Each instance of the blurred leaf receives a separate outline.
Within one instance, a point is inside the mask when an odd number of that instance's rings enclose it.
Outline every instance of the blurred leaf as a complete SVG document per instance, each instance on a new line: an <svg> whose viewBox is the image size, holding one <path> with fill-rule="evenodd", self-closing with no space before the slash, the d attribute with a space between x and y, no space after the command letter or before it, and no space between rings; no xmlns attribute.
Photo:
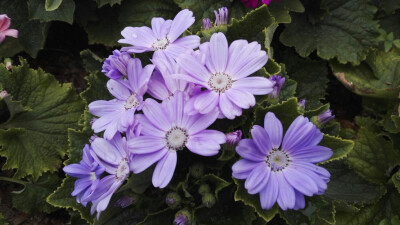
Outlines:
<svg viewBox="0 0 400 225"><path fill-rule="evenodd" d="M399 170L394 174L393 174L391 179L396 188L399 193L400 193L400 170Z"/></svg>
<svg viewBox="0 0 400 225"><path fill-rule="evenodd" d="M382 5L382 9L388 14L392 14L396 9L400 9L400 2L397 0L384 0L380 1Z"/></svg>
<svg viewBox="0 0 400 225"><path fill-rule="evenodd" d="M108 5L112 6L116 4L120 5L122 1L123 0L96 0L97 3L99 8L104 6L108 4Z"/></svg>
<svg viewBox="0 0 400 225"><path fill-rule="evenodd" d="M29 0L28 4L28 8L29 14L30 19L37 19L41 21L42 22L49 22L57 20L60 21L64 21L70 24L74 23L73 22L73 19L75 7L75 4L73 0L66 0L60 1L61 4L54 9L50 10L45 9L44 5L45 3L41 0ZM48 0L46 0L47 4Z"/></svg>
<svg viewBox="0 0 400 225"><path fill-rule="evenodd" d="M154 169L154 166L149 168L138 174L132 174L129 178L127 183L118 190L122 191L127 190L129 189L138 194L143 194L148 187L152 184L152 177Z"/></svg>
<svg viewBox="0 0 400 225"><path fill-rule="evenodd" d="M324 3L329 11L321 20L317 21L313 24L308 21L306 14L296 14L292 15L293 22L287 25L280 37L280 41L285 45L291 47L295 47L296 51L303 57L309 56L313 51L317 50L317 55L324 59L331 59L336 57L340 63L345 63L350 62L356 65L365 59L370 48L376 46L376 38L378 35L378 24L373 18L376 8L368 4L368 0L355 0L351 1L345 0L327 0Z"/></svg>
<svg viewBox="0 0 400 225"><path fill-rule="evenodd" d="M100 72L102 69L103 62L104 60L102 59L90 50L88 49L86 49L82 51L81 50L80 54L85 70L91 73Z"/></svg>
<svg viewBox="0 0 400 225"><path fill-rule="evenodd" d="M4 218L2 214L0 212L0 224L3 225L9 225L8 221Z"/></svg>
<svg viewBox="0 0 400 225"><path fill-rule="evenodd" d="M226 187L232 184L223 179L213 174L206 174L208 175L204 175L201 179L201 182L199 183L206 183L212 185L212 186L214 190L215 197L218 199L218 195L219 191Z"/></svg>
<svg viewBox="0 0 400 225"><path fill-rule="evenodd" d="M330 159L326 160L328 161L322 162L324 163L340 159L346 157L352 150L354 146L354 142L350 140L348 140L342 139L338 137L335 137L325 134L322 140L319 144L319 145L328 147L328 148L332 149L333 153L333 154Z"/></svg>
<svg viewBox="0 0 400 225"><path fill-rule="evenodd" d="M169 225L173 222L175 213L171 210L170 209L166 209L155 213L152 213L148 214L144 220L136 224L139 225Z"/></svg>
<svg viewBox="0 0 400 225"><path fill-rule="evenodd" d="M396 13L390 14L380 18L379 22L382 28L388 33L393 32L394 36L394 39L399 39L400 37L400 22L399 24L400 18L400 12L398 12ZM394 0L396 1L398 0Z"/></svg>
<svg viewBox="0 0 400 225"><path fill-rule="evenodd" d="M45 10L48 11L53 11L59 8L60 5L62 4L63 0L46 0L45 3Z"/></svg>
<svg viewBox="0 0 400 225"><path fill-rule="evenodd" d="M52 75L45 73L42 69L36 70L31 69L25 60L21 60L21 66L13 66L12 71L8 71L2 63L0 66L0 83L7 88L7 92L11 95L14 101L19 101L25 107L31 108L30 110L19 113L15 115L6 122L0 125L0 142L2 146L0 153L3 157L7 157L7 162L3 165L3 169L17 169L14 178L21 178L31 174L36 181L42 173L48 171L57 171L61 162L61 158L66 154L67 138L67 128L78 128L78 121L84 109L84 104L69 83L60 85Z"/></svg>
<svg viewBox="0 0 400 225"><path fill-rule="evenodd" d="M272 1L268 6L268 8L272 15L275 19L277 23L289 23L291 22L291 18L289 14L290 11L294 12L298 12L301 13L305 11L304 7L301 2L300 0L286 0L284 1Z"/></svg>

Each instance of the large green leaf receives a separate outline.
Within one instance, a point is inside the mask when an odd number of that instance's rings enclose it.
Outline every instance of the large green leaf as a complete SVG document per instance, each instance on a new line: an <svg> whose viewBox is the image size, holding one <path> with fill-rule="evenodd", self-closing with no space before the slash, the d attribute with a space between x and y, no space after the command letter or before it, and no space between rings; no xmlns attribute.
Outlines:
<svg viewBox="0 0 400 225"><path fill-rule="evenodd" d="M289 14L290 11L297 12L304 12L305 9L300 0L287 0L283 1L272 1L268 6L268 8L272 15L275 19L277 23L289 23L291 22L291 18Z"/></svg>
<svg viewBox="0 0 400 225"><path fill-rule="evenodd" d="M80 55L84 66L86 71L91 72L89 73L94 73L98 72L102 70L103 59L102 59L90 50L88 49L86 49L82 51L81 50Z"/></svg>
<svg viewBox="0 0 400 225"><path fill-rule="evenodd" d="M48 11L53 11L55 10L62 4L63 0L46 0L45 3L45 10Z"/></svg>
<svg viewBox="0 0 400 225"><path fill-rule="evenodd" d="M21 60L21 65L13 67L12 71L8 71L2 63L0 66L0 82L2 85L12 97L14 101L19 101L24 107L28 107L30 110L19 113L15 115L6 122L0 125L0 142L2 146L0 153L3 157L7 157L7 160L2 169L16 169L15 178L21 178L31 174L36 181L42 173L48 171L57 171L61 162L61 158L65 155L67 146L67 128L78 128L78 121L84 109L84 104L70 84L66 84L60 85L52 75L45 73L42 69L35 70L31 69L25 60Z"/></svg>
<svg viewBox="0 0 400 225"><path fill-rule="evenodd" d="M56 210L56 208L47 203L46 200L47 196L50 195L61 182L61 180L57 174L49 174L47 173L42 176L35 182L24 182L24 188L19 191L13 192L12 196L13 196L12 202L14 207L23 212L32 214L34 212L38 212L42 211L48 213Z"/></svg>
<svg viewBox="0 0 400 225"><path fill-rule="evenodd" d="M328 160L324 162L328 162L340 159L345 157L350 153L354 146L354 142L350 140L346 140L336 137L331 136L326 134L324 134L324 136L322 140L319 144L320 145L328 147L333 150L333 154L329 160Z"/></svg>
<svg viewBox="0 0 400 225"><path fill-rule="evenodd" d="M86 77L90 86L83 92L81 94L82 98L89 104L94 101L99 100L109 100L113 98L113 97L109 92L106 85L108 80L108 76L107 78L103 73L99 72L95 73L93 73Z"/></svg>
<svg viewBox="0 0 400 225"><path fill-rule="evenodd" d="M355 67L348 64L344 65L332 61L330 64L335 76L349 89L357 94L370 97L389 98L397 98L400 90L400 49L396 48L387 53L380 51L369 55L365 63Z"/></svg>
<svg viewBox="0 0 400 225"><path fill-rule="evenodd" d="M29 0L28 4L28 8L29 14L30 19L37 19L41 21L42 22L50 22L56 20L60 21L64 21L70 24L74 23L73 22L73 19L75 7L75 4L73 0L63 0L61 4L55 9L50 11L45 9L45 3L41 0Z"/></svg>
<svg viewBox="0 0 400 225"><path fill-rule="evenodd" d="M348 163L352 169L364 179L377 184L385 184L390 178L387 173L389 172L388 170L394 166L400 164L400 157L398 153L394 151L393 147L391 142L387 140L382 136L378 133L372 132L363 127L361 127L358 133L358 139L355 140L355 145L352 151L348 155L347 159Z"/></svg>
<svg viewBox="0 0 400 225"><path fill-rule="evenodd" d="M378 35L378 23L373 18L376 8L368 4L368 0L355 0L351 1L345 0L328 0L323 3L329 12L322 19L314 22L314 24L307 20L310 15L302 14L296 14L292 16L293 22L287 25L280 37L280 41L287 46L294 47L299 54L304 57L309 56L315 49L320 57L324 59L331 59L336 57L340 63L345 63L350 62L353 64L358 64L365 59L370 48L376 46L376 38ZM306 8L306 13L310 10ZM312 6L315 7L315 1Z"/></svg>

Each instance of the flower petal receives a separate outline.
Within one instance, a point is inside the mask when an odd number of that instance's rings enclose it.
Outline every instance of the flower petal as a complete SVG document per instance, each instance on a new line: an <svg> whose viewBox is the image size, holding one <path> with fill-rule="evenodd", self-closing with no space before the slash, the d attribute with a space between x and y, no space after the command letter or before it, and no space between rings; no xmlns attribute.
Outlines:
<svg viewBox="0 0 400 225"><path fill-rule="evenodd" d="M106 162L113 165L116 165L121 161L122 157L119 153L119 152L114 146L110 144L110 142L102 138L96 138L92 143L92 148L94 153L100 158Z"/></svg>
<svg viewBox="0 0 400 225"><path fill-rule="evenodd" d="M259 148L254 141L255 140L249 139L243 139L241 140L240 140L237 147L236 148L236 152L242 157L248 160L250 160L256 162L264 162L266 158L266 154L262 154L262 152L260 152Z"/></svg>
<svg viewBox="0 0 400 225"><path fill-rule="evenodd" d="M265 163L261 163L261 164L254 168L247 178L245 182L245 188L248 190L249 194L255 194L259 192L264 188L268 181L270 174L270 169Z"/></svg>
<svg viewBox="0 0 400 225"><path fill-rule="evenodd" d="M168 151L168 153L158 162L153 174L152 181L154 187L156 187L163 188L167 186L171 180L173 176L177 162L177 155L176 151Z"/></svg>
<svg viewBox="0 0 400 225"><path fill-rule="evenodd" d="M240 108L247 109L255 105L256 101L255 102L255 97L250 93L244 90L231 88L232 89L227 90L225 93L229 100Z"/></svg>
<svg viewBox="0 0 400 225"><path fill-rule="evenodd" d="M270 177L267 184L266 184L265 188L260 191L260 199L261 205L263 209L268 210L272 208L277 200L278 195L279 191L279 187L275 172L271 172Z"/></svg>
<svg viewBox="0 0 400 225"><path fill-rule="evenodd" d="M187 76L190 76L201 82L206 83L211 75L207 70L195 57L190 54L184 54L177 58L177 62L180 67L190 75Z"/></svg>
<svg viewBox="0 0 400 225"><path fill-rule="evenodd" d="M277 148L276 149L280 147L282 140L283 132L283 128L281 123L279 119L277 119L274 113L270 112L269 112L265 115L264 122L264 128L267 132L273 148Z"/></svg>
<svg viewBox="0 0 400 225"><path fill-rule="evenodd" d="M118 99L124 101L131 95L131 93L128 88L117 81L112 79L110 79L107 83L107 87L111 94Z"/></svg>
<svg viewBox="0 0 400 225"><path fill-rule="evenodd" d="M211 62L216 72L225 72L226 67L228 59L228 43L226 38L224 34L220 32L213 34L210 40L209 57L210 55Z"/></svg>
<svg viewBox="0 0 400 225"><path fill-rule="evenodd" d="M193 135L198 133L199 132L204 130L207 128L216 121L217 118L219 113L218 111L214 111L207 114L200 114L194 115L189 117L187 125L187 129L189 133L189 135Z"/></svg>
<svg viewBox="0 0 400 225"><path fill-rule="evenodd" d="M232 176L236 178L237 179L247 179L248 176L254 168L263 163L264 162L256 162L245 159L242 159L238 161L232 166Z"/></svg>
<svg viewBox="0 0 400 225"><path fill-rule="evenodd" d="M152 136L138 136L128 141L128 149L131 153L138 154L145 154L150 153L161 150L162 148L166 147L164 140L163 138Z"/></svg>
<svg viewBox="0 0 400 225"><path fill-rule="evenodd" d="M147 48L152 48L152 44L157 40L152 30L148 27L142 26L144 27L127 27L122 30L121 35L125 38L118 41L120 43L129 44L135 46Z"/></svg>
<svg viewBox="0 0 400 225"><path fill-rule="evenodd" d="M270 138L268 134L264 128L258 125L254 125L251 131L251 134L254 141L257 146L260 153L266 156L271 149L272 151L272 144L270 140Z"/></svg>
<svg viewBox="0 0 400 225"><path fill-rule="evenodd" d="M209 113L217 108L217 105L219 98L218 94L212 91L209 91L207 90L196 96L196 98L194 103L194 107L198 112L202 114L206 114Z"/></svg>
<svg viewBox="0 0 400 225"><path fill-rule="evenodd" d="M222 138L216 133L215 133L211 136L206 135L203 133L198 133L200 134L191 135L186 144L186 147L192 152L199 155L206 156L212 156L218 154L218 153L220 149L220 145L217 141Z"/></svg>
<svg viewBox="0 0 400 225"><path fill-rule="evenodd" d="M168 39L169 37L170 42L174 42L178 37L182 35L184 31L190 27L195 21L195 19L193 16L193 12L187 9L184 9L179 12L175 17L172 22L170 30L168 34Z"/></svg>
<svg viewBox="0 0 400 225"><path fill-rule="evenodd" d="M290 156L295 160L299 160L312 163L317 163L322 162L327 160L331 157L333 153L332 150L326 147L322 146L307 146L296 150L290 153Z"/></svg>
<svg viewBox="0 0 400 225"><path fill-rule="evenodd" d="M285 210L289 209L293 209L295 205L295 201L296 199L295 195L295 191L291 185L287 183L286 179L285 178L281 172L275 173L276 174L277 182L278 180L279 194L277 200L278 203L281 208L281 209Z"/></svg>
<svg viewBox="0 0 400 225"><path fill-rule="evenodd" d="M158 161L167 154L169 150L166 148L162 149L162 150L147 154L134 155L131 160L130 165L130 170L137 174L142 172L153 164Z"/></svg>
<svg viewBox="0 0 400 225"><path fill-rule="evenodd" d="M200 44L200 37L196 35L189 35L180 38L175 41L174 44L185 47L185 48L189 49L193 49L197 48Z"/></svg>
<svg viewBox="0 0 400 225"><path fill-rule="evenodd" d="M292 167L288 167L283 171L282 172L286 180L290 185L301 193L308 196L311 196L318 192L318 187L314 181L300 170L296 170Z"/></svg>
<svg viewBox="0 0 400 225"><path fill-rule="evenodd" d="M232 88L245 90L246 91L254 95L265 95L271 93L273 89L274 84L269 80L267 78L261 77L247 77L234 81L232 85Z"/></svg>
<svg viewBox="0 0 400 225"><path fill-rule="evenodd" d="M221 93L219 97L219 108L223 115L227 118L232 120L233 119L237 116L240 116L242 113L242 109L235 105L230 101L225 93Z"/></svg>
<svg viewBox="0 0 400 225"><path fill-rule="evenodd" d="M145 102L143 109L144 114L150 122L160 129L164 131L168 131L171 127L171 125L163 109L160 104L155 101L155 100L148 98Z"/></svg>

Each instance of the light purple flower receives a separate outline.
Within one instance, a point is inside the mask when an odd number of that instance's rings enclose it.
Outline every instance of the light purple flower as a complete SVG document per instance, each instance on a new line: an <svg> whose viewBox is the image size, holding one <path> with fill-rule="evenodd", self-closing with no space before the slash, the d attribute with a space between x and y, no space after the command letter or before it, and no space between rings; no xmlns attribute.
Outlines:
<svg viewBox="0 0 400 225"><path fill-rule="evenodd" d="M5 90L4 90L0 92L0 99L3 99L7 97L8 96L9 96L8 92Z"/></svg>
<svg viewBox="0 0 400 225"><path fill-rule="evenodd" d="M106 172L109 174L101 179L94 193L90 196L89 200L93 202L91 209L92 214L97 210L97 219L99 219L100 213L106 209L109 203L112 196L115 192L123 183L127 178L129 174L130 168L129 169L131 155L127 150L127 146L126 139L117 133L112 140L108 140L101 138L97 138L93 141L92 146L93 151L91 153L93 157L100 165L104 167Z"/></svg>
<svg viewBox="0 0 400 225"><path fill-rule="evenodd" d="M10 18L5 14L1 14L0 17L0 42L1 44L4 40L6 36L15 37L13 38L18 38L18 31L14 29L7 29L10 27L11 23Z"/></svg>
<svg viewBox="0 0 400 225"><path fill-rule="evenodd" d="M306 104L306 99L302 99L298 102L298 106L302 108L304 111Z"/></svg>
<svg viewBox="0 0 400 225"><path fill-rule="evenodd" d="M123 77L127 78L127 69L129 60L132 58L129 53L125 52L122 52L122 53L118 50L114 50L112 55L111 55L105 60L103 65L102 68L102 72L108 77L112 79L117 80Z"/></svg>
<svg viewBox="0 0 400 225"><path fill-rule="evenodd" d="M200 43L200 38L195 35L190 35L180 38L184 31L190 27L195 21L193 14L190 10L184 9L177 14L173 20L165 20L162 18L153 18L151 22L152 28L146 27L126 27L121 33L124 38L117 41L120 43L133 45L130 47L125 47L120 50L132 53L139 53L151 51L159 52L163 52L169 57L175 58L189 49L191 50L197 48Z"/></svg>
<svg viewBox="0 0 400 225"><path fill-rule="evenodd" d="M102 100L95 101L89 104L89 111L94 115L100 117L100 118L94 121L91 128L97 133L105 130L104 137L109 140L118 132L125 132L134 122L134 115L137 109L141 109L143 100L143 96L147 90L147 84L154 69L154 65L148 65L143 68L139 59L129 59L127 72L128 76L128 80L121 80L117 81L112 79L107 82L107 87L110 93L116 98L108 101Z"/></svg>
<svg viewBox="0 0 400 225"><path fill-rule="evenodd" d="M212 26L211 20L208 18L204 18L203 21L203 29L206 30L210 29Z"/></svg>
<svg viewBox="0 0 400 225"><path fill-rule="evenodd" d="M260 198L262 209L271 209L276 201L283 210L304 208L305 204L305 200L304 195L311 196L315 194L319 195L323 194L327 187L327 182L329 182L330 174L327 170L314 164L324 161L330 158L332 154L331 149L317 144L323 139L323 134L306 118L302 116L298 116L292 123L283 138L283 129L281 123L272 112L266 114L263 127L257 125L253 126L251 133L253 139L245 139L241 140L236 148L237 153L244 158L234 164L232 168L234 177L238 179L246 179L245 183L245 187L250 194L260 193Z"/></svg>
<svg viewBox="0 0 400 225"><path fill-rule="evenodd" d="M78 178L75 182L74 190L71 195L76 197L77 202L82 204L82 205L86 206L88 202L88 198L98 186L100 180L100 176L106 169L94 160L90 153L90 146L86 144L83 150L83 154L82 159L79 164L72 164L68 165L63 168L64 172L70 176Z"/></svg>
<svg viewBox="0 0 400 225"><path fill-rule="evenodd" d="M238 131L231 132L227 134L226 135L226 141L227 145L232 146L238 145L236 144L241 140L242 136L242 131L240 130L236 130Z"/></svg>
<svg viewBox="0 0 400 225"><path fill-rule="evenodd" d="M273 83L266 78L262 77L247 77L264 66L268 59L266 52L261 50L261 46L256 42L249 43L245 40L236 40L228 47L227 39L223 33L217 33L212 35L210 42L206 42L200 46L200 53L206 56L204 64L191 54L182 55L177 61L179 66L189 74L175 74L172 76L200 85L206 89L202 93L192 97L186 106L186 112L190 114L194 114L198 112L202 114L208 113L218 108L225 117L232 119L242 114L242 109L247 109L255 105L256 101L254 95L264 95L272 92Z"/></svg>
<svg viewBox="0 0 400 225"><path fill-rule="evenodd" d="M226 25L228 22L228 9L225 7L223 7L218 9L218 13L215 9L214 12L216 18L215 22L215 26L217 26Z"/></svg>
<svg viewBox="0 0 400 225"><path fill-rule="evenodd" d="M270 77L269 80L274 83L273 90L269 95L272 98L277 98L279 95L280 91L283 86L285 82L285 77L283 77L276 75L274 75Z"/></svg>
<svg viewBox="0 0 400 225"><path fill-rule="evenodd" d="M332 112L329 108L328 110L317 116L317 118L318 122L322 125L326 124L326 123L335 118L335 115L332 115Z"/></svg>
<svg viewBox="0 0 400 225"><path fill-rule="evenodd" d="M177 161L177 151L182 150L186 147L193 153L205 156L212 156L217 154L220 149L220 144L225 143L225 135L221 132L214 130L205 130L217 119L218 111L212 111L207 114L188 115L184 113L184 107L186 103L186 97L184 93L178 92L172 97L161 104L152 99L147 99L143 108L144 115L136 115L142 126L141 136L128 140L128 145L130 152L134 154L132 161L131 168L134 173L140 173L156 162L158 162L152 177L153 186L163 188L168 185L173 176Z"/></svg>

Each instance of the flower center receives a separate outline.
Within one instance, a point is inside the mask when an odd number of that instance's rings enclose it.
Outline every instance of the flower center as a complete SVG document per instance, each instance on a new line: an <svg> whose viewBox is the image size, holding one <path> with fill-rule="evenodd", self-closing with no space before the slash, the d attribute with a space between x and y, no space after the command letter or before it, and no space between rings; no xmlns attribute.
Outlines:
<svg viewBox="0 0 400 225"><path fill-rule="evenodd" d="M123 180L125 177L127 173L129 173L128 163L128 159L126 158L123 159L123 160L119 162L118 167L116 172L116 176L117 180Z"/></svg>
<svg viewBox="0 0 400 225"><path fill-rule="evenodd" d="M184 147L189 137L187 132L185 129L178 127L174 127L166 133L165 140L166 138L166 143L167 147L171 150L182 150Z"/></svg>
<svg viewBox="0 0 400 225"><path fill-rule="evenodd" d="M90 180L93 181L97 180L96 173L94 172L90 172Z"/></svg>
<svg viewBox="0 0 400 225"><path fill-rule="evenodd" d="M127 98L127 99L124 106L126 110L130 110L129 109L137 107L139 104L139 102L137 98L136 99L136 95L135 93L133 94Z"/></svg>
<svg viewBox="0 0 400 225"><path fill-rule="evenodd" d="M165 50L168 46L170 43L168 39L166 38L162 39L160 39L153 43L152 47L156 50L163 49L161 50Z"/></svg>
<svg viewBox="0 0 400 225"><path fill-rule="evenodd" d="M266 162L269 167L275 172L280 171L284 169L289 165L291 161L288 153L279 149L273 149L273 150L269 152L266 158Z"/></svg>
<svg viewBox="0 0 400 225"><path fill-rule="evenodd" d="M220 93L224 93L227 90L231 88L233 82L232 78L228 75L227 74L218 72L218 73L211 75L211 76L208 82L209 87L216 92Z"/></svg>

